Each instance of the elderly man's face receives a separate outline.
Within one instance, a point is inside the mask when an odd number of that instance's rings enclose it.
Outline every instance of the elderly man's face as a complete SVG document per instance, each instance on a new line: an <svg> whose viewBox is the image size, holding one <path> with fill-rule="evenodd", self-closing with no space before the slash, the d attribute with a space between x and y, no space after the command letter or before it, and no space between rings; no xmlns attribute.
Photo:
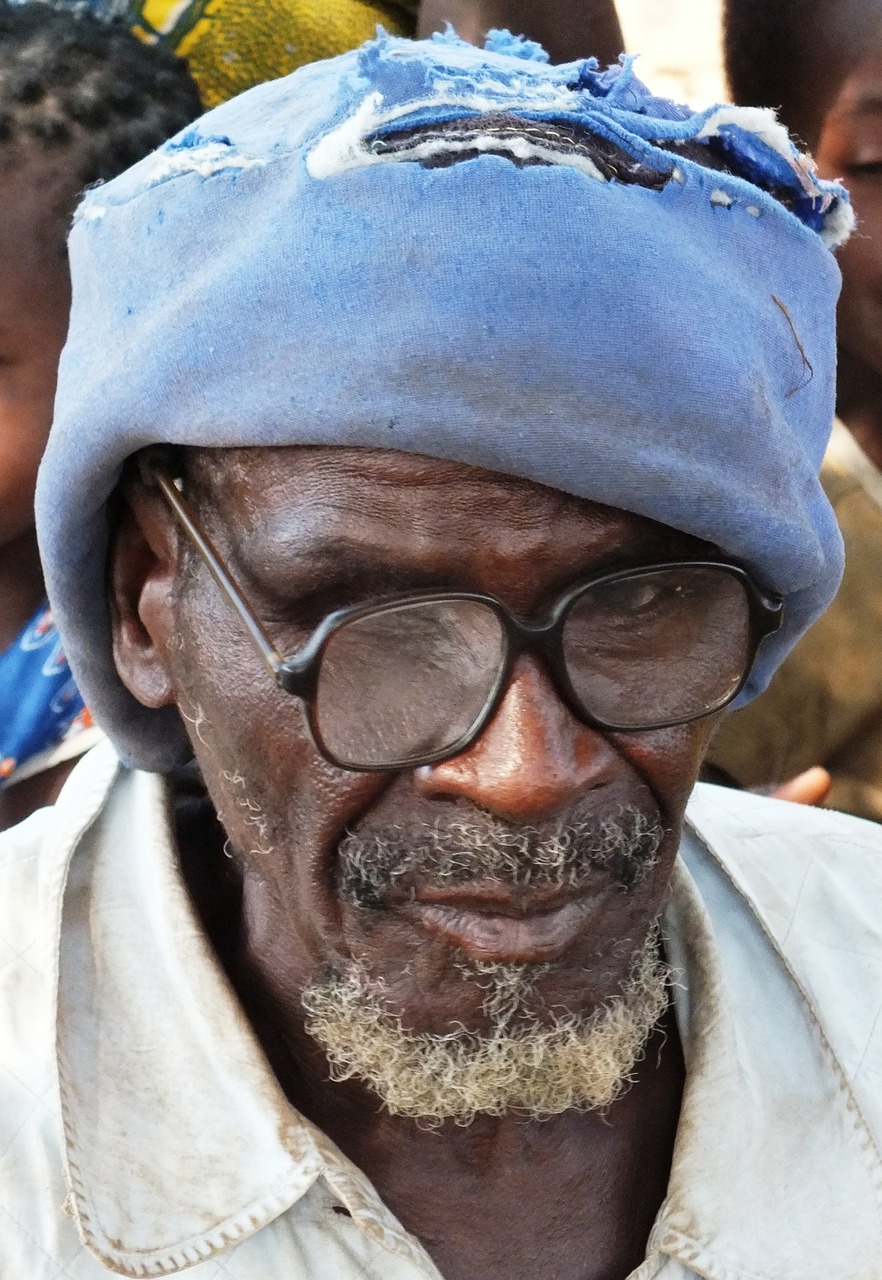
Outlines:
<svg viewBox="0 0 882 1280"><path fill-rule="evenodd" d="M661 906L678 843L682 817L715 717L670 730L635 733L598 732L571 715L539 658L520 657L498 712L477 740L459 755L412 771L368 774L343 771L324 760L309 737L302 704L277 689L209 574L181 545L171 518L156 494L136 488L116 552L117 662L127 685L147 705L178 704L210 793L244 873L245 936L283 1006L355 974L408 1033L498 1032L506 983L537 1025L587 1017L621 993ZM338 607L428 587L490 593L523 618L537 617L561 589L596 570L706 554L706 545L651 521L478 469L393 452L332 449L271 449L195 453L188 474L188 493L217 545L228 559L264 627L284 652L294 651L323 616Z"/></svg>

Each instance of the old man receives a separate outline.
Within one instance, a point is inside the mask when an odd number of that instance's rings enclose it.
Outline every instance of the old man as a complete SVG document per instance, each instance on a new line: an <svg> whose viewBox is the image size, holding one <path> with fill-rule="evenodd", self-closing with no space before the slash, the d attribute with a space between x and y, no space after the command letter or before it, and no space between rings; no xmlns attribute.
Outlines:
<svg viewBox="0 0 882 1280"><path fill-rule="evenodd" d="M56 806L3 837L0 902L4 973L0 1011L0 1274L18 1278L176 1275L247 1280L578 1280L764 1276L849 1280L878 1274L882 1245L882 944L882 834L857 820L702 787L685 813L707 742L726 705L752 696L835 591L842 563L836 526L816 477L832 418L836 247L852 225L845 193L818 181L771 116L725 108L698 113L652 98L626 66L548 65L538 47L496 32L483 52L448 38L419 44L389 37L239 97L83 203L71 238L74 312L38 503L48 581L74 670L111 742L83 760Z"/></svg>

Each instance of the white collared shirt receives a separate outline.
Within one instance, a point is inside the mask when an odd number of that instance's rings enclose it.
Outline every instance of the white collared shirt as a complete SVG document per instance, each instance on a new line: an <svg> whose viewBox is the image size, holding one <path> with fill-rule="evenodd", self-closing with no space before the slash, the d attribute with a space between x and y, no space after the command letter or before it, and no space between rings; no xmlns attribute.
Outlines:
<svg viewBox="0 0 882 1280"><path fill-rule="evenodd" d="M419 1242L390 1213L364 1175L286 1100L202 931L178 871L168 783L157 776L124 771L105 743L80 762L57 804L0 838L0 1280L99 1280L109 1275L162 1276L184 1270L197 1280L437 1280L440 1275ZM687 1068L687 1081L668 1191L634 1280L882 1280L882 828L850 818L709 787L697 788L665 918L668 955L681 974L674 994Z"/></svg>

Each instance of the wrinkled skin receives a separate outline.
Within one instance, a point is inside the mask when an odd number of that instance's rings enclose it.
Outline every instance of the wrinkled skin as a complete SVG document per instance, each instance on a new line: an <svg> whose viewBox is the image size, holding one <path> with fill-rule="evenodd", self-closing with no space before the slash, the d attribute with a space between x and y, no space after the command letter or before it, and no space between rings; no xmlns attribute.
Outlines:
<svg viewBox="0 0 882 1280"><path fill-rule="evenodd" d="M663 905L685 806L716 719L653 733L601 734L572 718L538 660L520 658L498 713L476 742L456 758L410 772L366 775L337 770L322 759L308 736L300 703L277 690L204 567L185 551L160 496L134 480L115 543L111 573L117 667L128 688L147 706L179 705L215 806L236 854L242 880L221 914L224 858L207 867L207 846L182 854L199 867L192 888L246 1009L289 1096L366 1171L398 1217L423 1240L447 1280L506 1277L623 1277L638 1264L666 1186L682 1088L682 1064L673 1022L640 1066L638 1081L606 1115L566 1115L540 1124L505 1118L431 1132L382 1112L360 1083L330 1084L320 1052L303 1031L299 994L332 963L363 956L388 982L390 1001L411 1029L442 1031L459 1022L478 1028L481 1012L453 965L450 946L424 928L403 902L367 912L349 905L336 890L336 847L347 828L448 816L453 806L483 810L517 823L542 821L589 795L598 819L630 803L667 830L657 866L630 894L601 882L581 933L539 985L547 1005L587 1012L620 991L632 953ZM279 449L190 454L187 492L274 641L285 651L296 649L307 629L333 607L429 586L490 591L523 616L536 615L561 587L601 567L706 553L705 544L644 519L476 469L394 453L364 450Z"/></svg>
<svg viewBox="0 0 882 1280"><path fill-rule="evenodd" d="M844 84L825 121L817 149L818 167L824 176L841 177L850 190L858 218L858 232L837 255L843 274L843 288L838 312L839 368L837 409L871 459L882 468L882 30L873 49Z"/></svg>

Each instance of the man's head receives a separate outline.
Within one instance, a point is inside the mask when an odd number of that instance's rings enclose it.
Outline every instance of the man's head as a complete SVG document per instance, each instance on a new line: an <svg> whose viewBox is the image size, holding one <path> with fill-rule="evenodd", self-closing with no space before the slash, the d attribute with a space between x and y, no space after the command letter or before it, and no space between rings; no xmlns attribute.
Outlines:
<svg viewBox="0 0 882 1280"><path fill-rule="evenodd" d="M819 236L835 242L848 223L838 190L817 187L769 118L686 111L652 99L627 70L603 76L588 64L553 69L502 38L485 54L450 40L417 45L391 39L235 102L84 204L73 239L74 313L53 444L41 480L44 550L73 661L93 705L134 763L169 769L187 744L196 756L244 881L243 933L276 1003L302 1005L300 1027L287 1028L305 1062L320 1044L324 1069L366 1080L395 1111L435 1119L606 1105L618 1095L666 1001L656 935L686 802L719 707L742 686L758 685L836 585L839 544L815 477L830 423L834 266ZM103 406L79 448L79 525L62 513L57 478L88 404ZM113 401L109 337L146 358ZM107 537L104 503L124 464L102 621ZM115 281L106 266L134 238L145 267Z"/></svg>
<svg viewBox="0 0 882 1280"><path fill-rule="evenodd" d="M356 772L331 765L309 732L302 702L280 692L210 574L179 534L157 490L134 479L114 561L117 664L128 686L149 706L178 705L232 847L261 890L252 901L257 932L289 922L283 939L288 980L306 992L314 1031L345 1071L367 1072L395 1110L440 1118L514 1106L546 1113L613 1100L663 1006L665 982L647 934L662 906L684 806L715 718L653 732L605 733L584 723L561 699L561 683L535 654L518 657L492 722L468 746L421 768ZM521 618L542 621L563 591L609 570L718 556L712 547L647 520L526 482L452 463L381 450L287 449L195 452L183 465L185 491L208 535L247 592L249 607L282 653L295 652L330 611L438 590L492 595ZM383 638L402 682L375 676L385 654L371 656L370 632L348 653L327 652L324 680L346 679L348 723L373 726L372 746L388 748L412 698L429 753L432 722L444 724L452 703L429 696L442 664L474 686L483 663L492 673L487 631L466 617L455 633L437 613L411 630L404 619ZM689 571L685 565L675 577L620 580L597 594L590 612L596 665L639 647L622 629L652 634L659 614L697 619L703 604L669 600ZM579 637L565 646L572 660L582 661L583 624L572 614ZM727 637L712 646L724 666L734 658ZM420 681L406 679L407 666L420 669ZM437 1073L447 1059L447 1089ZM402 1037L399 1022L420 1038Z"/></svg>
<svg viewBox="0 0 882 1280"><path fill-rule="evenodd" d="M58 11L43 3L13 4L0 0L0 177L4 191L0 219L0 546L33 527L33 501L38 463L50 428L58 359L67 329L70 289L65 242L73 210L82 191L92 183L111 178L146 154L200 113L199 95L182 62L144 46L123 29L100 22L87 14Z"/></svg>

